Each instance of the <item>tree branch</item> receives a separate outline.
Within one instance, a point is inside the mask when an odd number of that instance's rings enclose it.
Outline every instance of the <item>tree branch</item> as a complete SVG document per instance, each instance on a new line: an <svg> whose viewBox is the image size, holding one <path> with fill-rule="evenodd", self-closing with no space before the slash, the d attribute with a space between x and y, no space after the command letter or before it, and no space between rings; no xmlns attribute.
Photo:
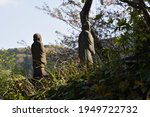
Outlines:
<svg viewBox="0 0 150 117"><path fill-rule="evenodd" d="M149 29L150 29L150 15L147 10L147 7L144 1L145 0L138 0L138 2L134 2L127 0L119 0L126 3L133 7L133 8L141 10L143 12L144 18L146 22Z"/></svg>
<svg viewBox="0 0 150 117"><path fill-rule="evenodd" d="M127 0L121 0L119 1L124 2L128 4L134 8L139 9L139 3L134 2Z"/></svg>
<svg viewBox="0 0 150 117"><path fill-rule="evenodd" d="M89 20L89 13L93 0L87 0L85 3L85 4L81 12L80 11L80 16L81 22L82 24L87 21Z"/></svg>

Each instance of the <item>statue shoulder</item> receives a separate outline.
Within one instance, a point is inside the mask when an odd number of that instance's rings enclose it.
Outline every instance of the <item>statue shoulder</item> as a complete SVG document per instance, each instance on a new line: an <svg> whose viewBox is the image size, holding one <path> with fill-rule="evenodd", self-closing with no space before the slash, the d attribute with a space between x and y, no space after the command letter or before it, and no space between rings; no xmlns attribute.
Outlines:
<svg viewBox="0 0 150 117"><path fill-rule="evenodd" d="M84 31L85 35L92 35L90 31L86 30Z"/></svg>

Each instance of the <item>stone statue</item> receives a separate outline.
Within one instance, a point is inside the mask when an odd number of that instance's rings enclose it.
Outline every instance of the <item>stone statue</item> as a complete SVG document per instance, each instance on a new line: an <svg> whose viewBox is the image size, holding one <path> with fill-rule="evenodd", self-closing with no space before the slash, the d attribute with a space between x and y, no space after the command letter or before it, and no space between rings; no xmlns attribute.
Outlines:
<svg viewBox="0 0 150 117"><path fill-rule="evenodd" d="M44 46L42 42L42 38L40 34L36 33L33 35L33 40L34 42L31 47L32 56L33 62L33 75L34 79L36 77L42 78L43 77L48 77L48 74L45 69L45 65L47 64L46 55L45 47Z"/></svg>
<svg viewBox="0 0 150 117"><path fill-rule="evenodd" d="M79 46L79 52L80 64L83 65L81 64L86 64L87 66L93 63L93 57L92 57L95 53L94 44L94 40L92 35L90 31L90 27L89 22L85 22L83 26L82 24L82 32L80 33L78 42Z"/></svg>

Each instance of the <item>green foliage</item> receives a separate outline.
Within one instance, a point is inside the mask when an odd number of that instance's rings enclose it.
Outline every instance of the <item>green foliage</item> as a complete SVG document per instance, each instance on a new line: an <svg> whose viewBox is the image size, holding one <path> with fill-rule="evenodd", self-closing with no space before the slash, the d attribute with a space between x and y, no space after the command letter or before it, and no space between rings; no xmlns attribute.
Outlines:
<svg viewBox="0 0 150 117"><path fill-rule="evenodd" d="M12 53L6 50L0 50L0 68L3 69L9 70L10 68L12 70L15 66L15 53Z"/></svg>
<svg viewBox="0 0 150 117"><path fill-rule="evenodd" d="M104 14L102 10L100 13L96 15L95 20L100 20L104 15Z"/></svg>
<svg viewBox="0 0 150 117"><path fill-rule="evenodd" d="M84 68L79 68L76 59L71 59L68 61L61 62L57 67L55 66L53 71L47 67L47 70L51 73L49 78L36 79L30 78L26 78L23 76L18 74L14 74L14 72L10 70L0 70L0 94L2 99L144 99L145 97L144 95L148 88L150 79L149 76L150 76L149 65L147 64L137 64L132 66L128 66L125 62L121 60L121 54L115 51L110 48L106 48L102 51L104 51L105 61L96 64L91 68L87 69L83 67ZM116 44L120 43L122 37L118 38Z"/></svg>

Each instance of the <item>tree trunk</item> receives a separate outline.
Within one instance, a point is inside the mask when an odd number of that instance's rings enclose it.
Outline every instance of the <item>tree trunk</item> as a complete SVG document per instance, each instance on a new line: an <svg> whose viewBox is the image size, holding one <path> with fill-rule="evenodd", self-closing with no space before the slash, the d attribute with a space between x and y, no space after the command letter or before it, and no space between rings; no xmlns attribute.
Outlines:
<svg viewBox="0 0 150 117"><path fill-rule="evenodd" d="M80 13L81 24L83 25L86 21L89 21L89 13L93 0L87 0L85 3L84 7L83 7L81 12Z"/></svg>

